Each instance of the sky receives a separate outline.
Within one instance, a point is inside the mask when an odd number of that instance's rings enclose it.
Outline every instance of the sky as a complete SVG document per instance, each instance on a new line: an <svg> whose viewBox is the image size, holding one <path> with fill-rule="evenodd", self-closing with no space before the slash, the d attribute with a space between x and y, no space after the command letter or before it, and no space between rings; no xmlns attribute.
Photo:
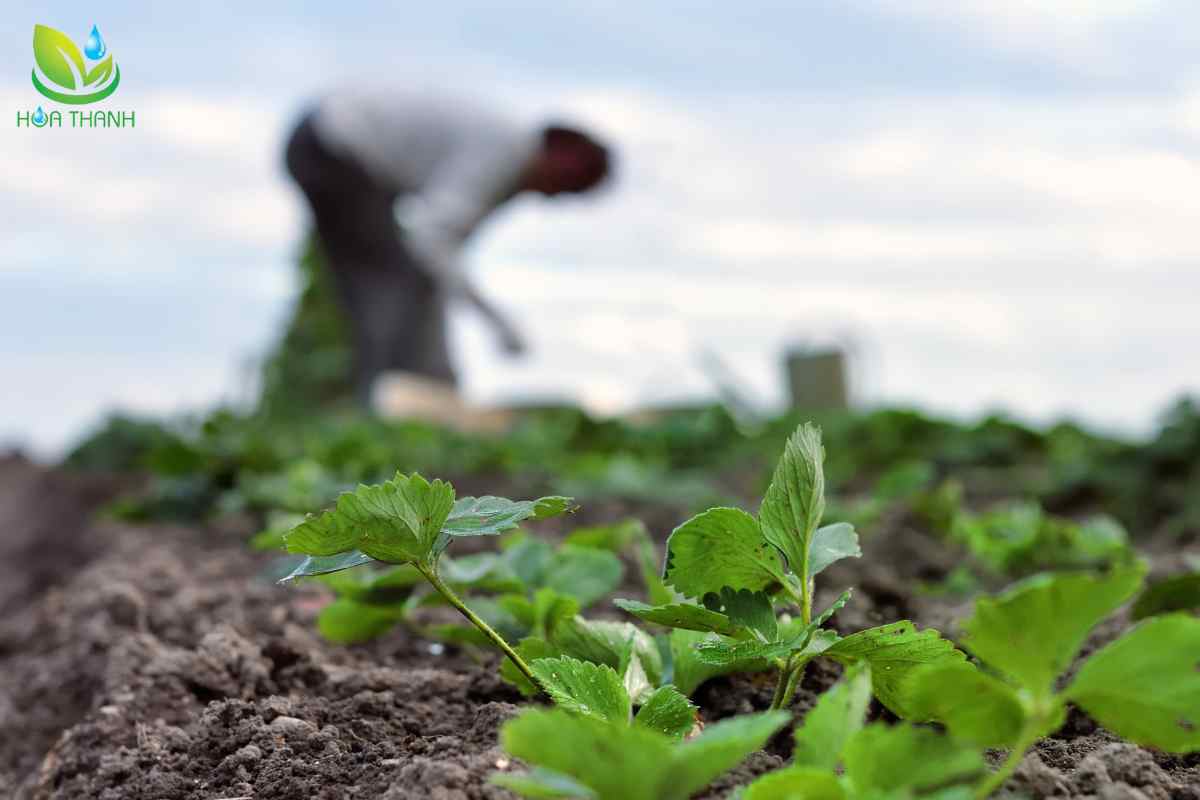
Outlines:
<svg viewBox="0 0 1200 800"><path fill-rule="evenodd" d="M1070 416L1106 430L1143 433L1175 396L1200 390L1196 361L1200 195L1200 6L1185 0L949 0L613 4L580 0L436 3L95 3L10 0L3 13L0 81L0 439L53 458L113 409L174 415L249 398L256 364L277 337L297 290L294 261L309 218L281 166L281 144L298 115L326 90L351 84L437 86L491 105L524 124L567 118L592 129L618 149L619 176L594 198L515 201L490 220L467 252L472 278L523 326L533 351L523 362L504 360L482 322L465 309L453 314L453 342L467 397L480 405L530 397L573 398L602 413L711 394L703 353L719 356L747 396L766 407L783 401L782 353L790 347L843 346L851 356L852 392L863 405L906 403L965 418L999 408L1036 423ZM30 83L33 25L58 27L80 43L97 24L122 72L120 88L99 107L136 113L136 129L29 129L12 121L41 100Z"/></svg>

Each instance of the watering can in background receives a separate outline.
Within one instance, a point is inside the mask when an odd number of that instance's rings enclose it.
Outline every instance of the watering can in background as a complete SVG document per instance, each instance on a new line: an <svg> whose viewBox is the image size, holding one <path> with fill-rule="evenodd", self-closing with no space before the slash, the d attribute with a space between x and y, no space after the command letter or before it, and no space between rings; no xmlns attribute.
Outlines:
<svg viewBox="0 0 1200 800"><path fill-rule="evenodd" d="M788 386L793 407L809 410L846 410L849 405L845 351L836 348L824 349L804 349L787 350L784 357Z"/></svg>

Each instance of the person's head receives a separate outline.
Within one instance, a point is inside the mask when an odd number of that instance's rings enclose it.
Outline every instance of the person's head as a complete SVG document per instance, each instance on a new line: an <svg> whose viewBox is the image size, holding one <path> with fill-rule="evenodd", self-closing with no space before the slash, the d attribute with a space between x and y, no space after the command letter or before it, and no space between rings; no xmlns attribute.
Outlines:
<svg viewBox="0 0 1200 800"><path fill-rule="evenodd" d="M579 130L559 125L550 125L543 129L541 144L526 173L525 188L549 196L565 193L580 193L590 190L604 181L610 170L610 155L606 147Z"/></svg>

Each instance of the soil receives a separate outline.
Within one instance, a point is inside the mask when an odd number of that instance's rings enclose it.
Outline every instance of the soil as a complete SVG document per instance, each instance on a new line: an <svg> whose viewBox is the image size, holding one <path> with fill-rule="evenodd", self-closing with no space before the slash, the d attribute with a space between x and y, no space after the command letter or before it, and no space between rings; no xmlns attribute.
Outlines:
<svg viewBox="0 0 1200 800"><path fill-rule="evenodd" d="M272 800L358 798L459 800L512 797L486 781L491 772L516 767L497 745L497 728L517 711L523 699L496 677L496 657L435 646L400 628L367 646L343 647L324 642L315 632L314 618L328 597L320 585L278 587L263 577L271 557L252 555L243 545L249 527L132 526L99 519L93 512L126 485L117 480L63 474L11 456L0 465L0 797L184 800ZM1065 727L1029 755L1006 790L1028 796L1144 800L1200 800L1200 756L1174 757L1124 744L1076 710ZM855 599L834 621L845 632L906 616L950 633L967 604L919 591L921 581L935 581L954 567L959 558L900 516L886 520L865 544L869 558L832 567L823 586L856 585ZM770 675L741 675L709 681L694 696L705 722L767 707L773 687ZM722 797L759 774L780 767L789 754L790 738L782 735L705 791L704 798ZM608 503L584 512L581 524L637 513L663 535L675 521L664 509ZM838 668L819 662L810 668L797 694L795 710L803 713L838 676ZM1120 632L1120 620L1095 632L1093 648Z"/></svg>

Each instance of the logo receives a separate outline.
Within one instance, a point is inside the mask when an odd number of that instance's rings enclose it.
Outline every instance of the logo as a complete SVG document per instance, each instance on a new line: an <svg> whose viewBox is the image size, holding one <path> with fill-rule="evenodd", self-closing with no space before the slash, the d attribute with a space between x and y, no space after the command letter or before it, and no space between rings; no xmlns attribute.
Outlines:
<svg viewBox="0 0 1200 800"><path fill-rule="evenodd" d="M32 72L32 84L43 96L60 103L75 105L95 103L108 97L116 91L120 81L120 69L115 63L97 27L93 26L82 50L64 33L44 25L35 25L33 40L35 67Z"/></svg>

